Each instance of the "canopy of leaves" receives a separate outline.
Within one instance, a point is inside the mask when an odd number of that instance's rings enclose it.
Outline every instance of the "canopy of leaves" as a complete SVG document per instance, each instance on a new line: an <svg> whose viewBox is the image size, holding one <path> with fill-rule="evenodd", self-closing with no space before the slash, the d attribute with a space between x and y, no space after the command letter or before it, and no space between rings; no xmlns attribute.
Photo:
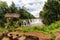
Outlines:
<svg viewBox="0 0 60 40"><path fill-rule="evenodd" d="M2 2L1 0L0 5L0 15L2 15L6 13L18 13L22 16L20 18L26 19L30 18L34 18L34 16L25 10L26 9L16 7L13 1L11 5L11 6L8 7L7 3L6 2Z"/></svg>
<svg viewBox="0 0 60 40"><path fill-rule="evenodd" d="M0 1L0 14L2 14L6 13L6 10L8 6L6 2L4 2Z"/></svg>
<svg viewBox="0 0 60 40"><path fill-rule="evenodd" d="M7 3L5 2L0 1L0 26L4 24L5 20L4 15L7 11L7 7L8 7Z"/></svg>
<svg viewBox="0 0 60 40"><path fill-rule="evenodd" d="M36 18L34 16L25 10L23 9L19 9L18 13L20 14L20 18L23 19L29 19Z"/></svg>
<svg viewBox="0 0 60 40"><path fill-rule="evenodd" d="M11 13L16 13L17 12L17 8L14 3L13 1L10 7L9 5L8 12Z"/></svg>
<svg viewBox="0 0 60 40"><path fill-rule="evenodd" d="M40 12L40 16L42 17L44 23L46 24L50 24L56 21L60 20L60 0L47 0L47 1L44 6L43 11Z"/></svg>

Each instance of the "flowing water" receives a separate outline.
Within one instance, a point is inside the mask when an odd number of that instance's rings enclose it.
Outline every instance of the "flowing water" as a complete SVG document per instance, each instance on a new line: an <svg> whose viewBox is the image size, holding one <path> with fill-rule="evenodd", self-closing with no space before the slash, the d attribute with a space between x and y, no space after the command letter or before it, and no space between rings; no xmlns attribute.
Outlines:
<svg viewBox="0 0 60 40"><path fill-rule="evenodd" d="M23 25L32 25L33 26L38 25L42 26L40 25L44 25L41 19L30 19L26 21L26 20L23 21Z"/></svg>

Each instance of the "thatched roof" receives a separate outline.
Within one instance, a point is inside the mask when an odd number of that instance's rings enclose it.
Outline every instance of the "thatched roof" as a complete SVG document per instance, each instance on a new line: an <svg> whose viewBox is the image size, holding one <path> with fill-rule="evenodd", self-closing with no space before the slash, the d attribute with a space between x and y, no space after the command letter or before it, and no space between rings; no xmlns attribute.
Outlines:
<svg viewBox="0 0 60 40"><path fill-rule="evenodd" d="M5 16L7 18L19 18L20 16L20 14L14 13L6 13Z"/></svg>

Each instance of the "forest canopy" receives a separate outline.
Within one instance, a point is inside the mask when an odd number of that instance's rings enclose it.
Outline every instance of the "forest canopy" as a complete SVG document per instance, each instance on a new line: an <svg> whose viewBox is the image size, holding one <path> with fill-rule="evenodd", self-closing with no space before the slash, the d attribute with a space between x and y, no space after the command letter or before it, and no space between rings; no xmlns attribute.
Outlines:
<svg viewBox="0 0 60 40"><path fill-rule="evenodd" d="M57 21L60 20L60 0L47 0L47 1L44 6L43 9L44 10L40 12L40 16L43 20L44 24L48 24L48 25Z"/></svg>

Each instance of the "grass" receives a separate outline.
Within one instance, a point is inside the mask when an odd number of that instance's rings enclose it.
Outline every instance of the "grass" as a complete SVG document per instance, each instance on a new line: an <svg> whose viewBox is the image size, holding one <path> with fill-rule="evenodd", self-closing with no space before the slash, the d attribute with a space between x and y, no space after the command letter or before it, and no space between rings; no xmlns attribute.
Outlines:
<svg viewBox="0 0 60 40"><path fill-rule="evenodd" d="M41 32L46 33L53 34L58 30L60 30L60 21L57 21L57 22L50 24L52 25L42 27L38 26L34 26L22 27L18 27L18 29L22 30L24 32L30 32L30 31L34 32L32 31L37 32Z"/></svg>
<svg viewBox="0 0 60 40"><path fill-rule="evenodd" d="M46 33L53 34L58 30L60 29L60 21L57 21L57 22L50 24L52 25L46 26L25 26L27 27L23 26L17 28L18 29L23 31L21 32L29 32L31 31L34 32L32 31L37 32L42 32L48 34ZM8 27L10 28L7 28L8 31L12 31L12 30L16 29L16 27L12 26ZM0 31L4 31L5 29L1 27L0 26Z"/></svg>

